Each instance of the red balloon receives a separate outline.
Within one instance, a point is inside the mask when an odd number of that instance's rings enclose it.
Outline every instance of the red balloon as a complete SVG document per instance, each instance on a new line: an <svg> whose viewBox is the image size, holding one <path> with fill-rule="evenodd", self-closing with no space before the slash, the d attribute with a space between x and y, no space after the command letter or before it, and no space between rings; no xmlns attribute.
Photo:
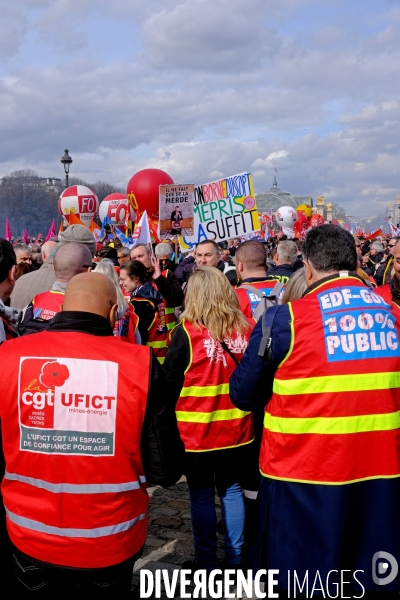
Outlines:
<svg viewBox="0 0 400 600"><path fill-rule="evenodd" d="M340 224L338 220L335 219L331 221L331 224L339 225L340 227Z"/></svg>
<svg viewBox="0 0 400 600"><path fill-rule="evenodd" d="M325 222L324 217L318 214L313 214L310 219L309 224L313 228L323 224Z"/></svg>
<svg viewBox="0 0 400 600"><path fill-rule="evenodd" d="M301 223L301 225L302 225L309 222L304 211L298 211L297 216L297 222Z"/></svg>
<svg viewBox="0 0 400 600"><path fill-rule="evenodd" d="M174 183L173 179L165 172L159 169L143 169L132 176L127 186L127 194L132 207L135 212L142 212L146 210L149 217L154 219L158 219L159 209L159 189L160 185L166 185Z"/></svg>
<svg viewBox="0 0 400 600"><path fill-rule="evenodd" d="M297 238L300 238L303 230L307 228L308 221L306 215L304 211L298 211L297 214L297 219L294 225L294 231Z"/></svg>

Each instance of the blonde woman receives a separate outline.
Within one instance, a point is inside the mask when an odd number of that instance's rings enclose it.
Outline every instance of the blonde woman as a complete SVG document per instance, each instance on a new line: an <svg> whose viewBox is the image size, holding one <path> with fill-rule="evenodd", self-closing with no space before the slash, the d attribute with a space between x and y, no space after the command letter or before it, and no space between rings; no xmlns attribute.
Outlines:
<svg viewBox="0 0 400 600"><path fill-rule="evenodd" d="M305 271L304 266L296 271L290 278L285 288L281 303L283 304L287 304L302 297L307 288L307 285L305 277Z"/></svg>
<svg viewBox="0 0 400 600"><path fill-rule="evenodd" d="M114 263L109 259L104 259L96 264L95 273L101 273L109 277L113 283L116 289L117 297L118 309L118 314L120 318L124 315L128 307L128 303L121 289L119 278L114 266Z"/></svg>
<svg viewBox="0 0 400 600"><path fill-rule="evenodd" d="M192 524L195 549L195 560L184 564L185 568L210 570L216 568L217 537L217 521L215 507L215 487L221 500L226 560L228 565L237 567L241 562L245 519L243 495L239 482L247 448L254 438L253 431L252 414L234 408L229 395L229 377L246 349L252 325L241 313L236 295L226 278L216 267L198 266L189 279L184 311L181 316L181 321L174 330L164 366L170 387L177 400L176 411L179 430L186 452L186 474L190 493Z"/></svg>

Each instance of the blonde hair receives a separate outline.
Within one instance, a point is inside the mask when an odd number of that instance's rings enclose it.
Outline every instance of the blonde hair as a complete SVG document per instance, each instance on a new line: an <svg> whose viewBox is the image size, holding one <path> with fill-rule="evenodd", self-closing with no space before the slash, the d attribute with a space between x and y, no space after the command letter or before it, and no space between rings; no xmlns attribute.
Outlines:
<svg viewBox="0 0 400 600"><path fill-rule="evenodd" d="M307 285L305 277L305 271L304 267L297 270L290 278L286 285L284 293L282 297L282 304L286 304L302 297L307 288Z"/></svg>
<svg viewBox="0 0 400 600"><path fill-rule="evenodd" d="M107 259L104 259L97 264L94 272L103 274L107 276L112 282L115 285L117 298L118 310L119 315L122 316L126 311L128 305L126 300L123 294L119 283L119 279L117 273L111 260Z"/></svg>
<svg viewBox="0 0 400 600"><path fill-rule="evenodd" d="M243 333L249 331L250 325L240 310L237 297L226 276L221 273L217 268L208 266L198 266L189 279L185 301L185 309L180 318L190 321L195 328L199 329L203 326L208 329L212 337L221 342L234 332Z"/></svg>

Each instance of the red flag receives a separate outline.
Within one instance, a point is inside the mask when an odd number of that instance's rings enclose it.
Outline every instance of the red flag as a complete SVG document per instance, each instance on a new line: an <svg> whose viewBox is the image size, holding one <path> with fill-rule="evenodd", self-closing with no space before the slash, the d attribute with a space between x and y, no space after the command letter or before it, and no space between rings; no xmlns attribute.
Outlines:
<svg viewBox="0 0 400 600"><path fill-rule="evenodd" d="M384 235L383 234L382 229L379 229L366 235L366 240L379 239L383 239Z"/></svg>

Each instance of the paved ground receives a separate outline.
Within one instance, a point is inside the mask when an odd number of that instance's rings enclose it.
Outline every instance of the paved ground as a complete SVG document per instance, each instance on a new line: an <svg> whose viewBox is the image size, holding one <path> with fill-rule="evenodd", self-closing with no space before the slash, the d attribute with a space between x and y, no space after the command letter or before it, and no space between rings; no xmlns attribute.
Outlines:
<svg viewBox="0 0 400 600"><path fill-rule="evenodd" d="M142 558L136 563L133 576L133 587L136 597L139 598L139 572L141 568L153 571L157 569L167 569L171 575L173 570L180 567L185 560L193 560L193 542L190 515L190 507L188 489L185 478L183 477L177 484L167 489L158 487L148 488L150 499L148 536ZM218 536L218 559L222 560L224 556L222 536L221 532ZM218 498L216 498L218 520L220 517L221 511ZM162 599L167 597L162 587ZM175 597L179 599L179 590Z"/></svg>

